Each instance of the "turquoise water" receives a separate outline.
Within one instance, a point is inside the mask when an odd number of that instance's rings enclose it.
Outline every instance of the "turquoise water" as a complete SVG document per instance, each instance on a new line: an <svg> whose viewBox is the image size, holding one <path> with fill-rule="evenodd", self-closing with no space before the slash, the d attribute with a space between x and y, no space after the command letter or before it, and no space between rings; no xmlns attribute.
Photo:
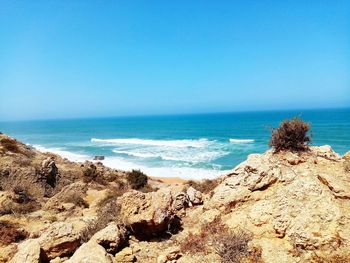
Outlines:
<svg viewBox="0 0 350 263"><path fill-rule="evenodd" d="M16 138L41 150L55 152L69 159L77 161L90 160L96 155L103 155L107 157L103 162L110 167L128 170L138 168L153 176L179 176L185 178L212 178L232 168L246 158L248 154L265 152L268 148L268 142L270 135L270 128L278 126L280 120L298 115L312 124L312 131L313 145L331 145L336 152L343 154L350 149L350 109L330 110L279 111L189 115L167 116L133 117L100 118L88 119L9 122L0 122L0 131Z"/></svg>

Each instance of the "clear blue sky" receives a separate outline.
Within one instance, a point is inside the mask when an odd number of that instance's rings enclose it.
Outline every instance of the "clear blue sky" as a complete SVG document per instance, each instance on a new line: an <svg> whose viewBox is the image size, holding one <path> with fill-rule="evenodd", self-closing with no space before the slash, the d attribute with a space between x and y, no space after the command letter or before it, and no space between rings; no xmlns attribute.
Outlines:
<svg viewBox="0 0 350 263"><path fill-rule="evenodd" d="M350 107L350 1L335 0L269 1L260 0L224 1L181 0L173 1L72 1L58 0L10 1L2 0L0 6L0 120L152 114L163 114L255 110L301 108Z"/></svg>

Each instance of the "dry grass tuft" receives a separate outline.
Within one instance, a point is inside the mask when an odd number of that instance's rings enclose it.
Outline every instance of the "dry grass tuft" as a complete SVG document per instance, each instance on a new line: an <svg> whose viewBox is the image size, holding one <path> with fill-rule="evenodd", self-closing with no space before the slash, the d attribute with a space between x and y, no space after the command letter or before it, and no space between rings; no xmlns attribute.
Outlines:
<svg viewBox="0 0 350 263"><path fill-rule="evenodd" d="M85 227L81 234L81 242L83 243L89 241L92 236L97 232L105 228L109 223L115 221L116 223L119 219L120 209L120 205L117 203L116 198L112 198L108 197L106 200L102 200L100 203L100 207L97 212L97 220Z"/></svg>
<svg viewBox="0 0 350 263"><path fill-rule="evenodd" d="M83 197L83 193L78 191L70 191L63 197L62 202L67 203L71 203L79 207L86 208L90 207L89 206L89 204L85 201Z"/></svg>

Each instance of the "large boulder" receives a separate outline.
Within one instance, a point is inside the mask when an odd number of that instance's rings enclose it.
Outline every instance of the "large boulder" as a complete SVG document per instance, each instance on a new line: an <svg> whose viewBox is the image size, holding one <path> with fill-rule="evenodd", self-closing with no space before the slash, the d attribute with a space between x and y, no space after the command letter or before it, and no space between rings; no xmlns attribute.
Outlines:
<svg viewBox="0 0 350 263"><path fill-rule="evenodd" d="M128 263L135 262L136 258L134 254L133 253L132 249L129 247L127 247L125 248L116 254L114 260L115 258L116 263Z"/></svg>
<svg viewBox="0 0 350 263"><path fill-rule="evenodd" d="M112 222L105 228L96 233L92 236L91 240L93 240L100 245L105 248L107 252L112 253L116 253L120 247L124 244L127 238L127 231L124 226L119 225L114 222Z"/></svg>
<svg viewBox="0 0 350 263"><path fill-rule="evenodd" d="M67 263L113 263L114 261L113 256L107 253L103 247L95 242L95 241L92 240L86 243L85 243L79 247L79 248L73 255L70 259L65 262Z"/></svg>
<svg viewBox="0 0 350 263"><path fill-rule="evenodd" d="M160 190L156 192L144 193L137 191L126 192L120 199L121 209L121 217L125 225L129 226L135 235L142 238L148 238L169 229L170 225L176 220L172 206L173 200L171 192L167 190Z"/></svg>
<svg viewBox="0 0 350 263"><path fill-rule="evenodd" d="M80 245L80 236L79 232L73 224L74 223L62 222L55 222L50 227L43 231L38 240L40 245L46 256L49 260L58 257L60 257L72 254Z"/></svg>
<svg viewBox="0 0 350 263"><path fill-rule="evenodd" d="M35 239L28 239L20 244L18 247L18 251L17 252L11 260L10 263L37 263L41 262L42 253L41 248L39 242Z"/></svg>

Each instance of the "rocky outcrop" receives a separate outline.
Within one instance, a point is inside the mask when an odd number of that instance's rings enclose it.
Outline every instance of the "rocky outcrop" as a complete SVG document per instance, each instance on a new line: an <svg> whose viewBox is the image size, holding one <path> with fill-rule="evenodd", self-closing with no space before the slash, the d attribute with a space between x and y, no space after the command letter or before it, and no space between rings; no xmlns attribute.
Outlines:
<svg viewBox="0 0 350 263"><path fill-rule="evenodd" d="M43 154L12 139L10 147L5 148L1 142L6 136L0 134L0 178L22 178L16 183L25 186L30 197L34 198L39 210L22 208L20 214L7 208L15 193L10 187L4 187L0 193L0 220L8 222L30 234L29 239L24 241L16 240L8 245L0 242L0 262L34 262L70 263L91 262L220 262L220 257L214 250L216 240L205 236L217 234L225 240L225 233L230 235L239 229L249 233L248 250L259 252L264 262L274 263L287 262L349 262L350 254L350 152L341 157L328 146L311 147L309 151L301 153L267 151L263 154L253 154L218 181L208 194L204 194L185 184L173 185L158 181L158 191L146 193L127 189L125 174L105 167L101 164L96 167L100 176L97 180L82 182L84 166L64 160L54 154ZM50 190L50 195L45 195L24 178L40 176L40 169L46 184ZM181 215L181 230L175 235L166 235L179 220ZM189 253L186 248L193 245Z"/></svg>
<svg viewBox="0 0 350 263"><path fill-rule="evenodd" d="M171 192L166 190L160 190L156 192L146 193L142 193L138 191L134 191L128 192L122 196L120 200L121 208L121 217L124 224L130 228L134 234L142 238L149 238L161 232L167 231L172 223L176 220L172 205L173 200Z"/></svg>
<svg viewBox="0 0 350 263"><path fill-rule="evenodd" d="M225 220L226 224L232 228L240 227L249 230L254 236L252 244L258 244L263 250L263 259L267 262L309 262L311 254L307 251L321 251L325 249L337 249L350 244L350 231L344 226L350 224L350 205L348 201L350 196L350 184L349 177L344 172L341 165L339 156L327 147L312 147L310 151L300 154L286 152L275 154L269 151L263 154L250 155L247 160L234 169L214 191L214 195L205 205L207 212L221 210L221 217ZM296 250L305 251L295 259Z"/></svg>
<svg viewBox="0 0 350 263"><path fill-rule="evenodd" d="M58 175L58 169L55 162L53 157L49 157L42 162L42 166L40 172L41 177L45 180L47 184L48 184L52 187L54 187L56 184L57 179Z"/></svg>

